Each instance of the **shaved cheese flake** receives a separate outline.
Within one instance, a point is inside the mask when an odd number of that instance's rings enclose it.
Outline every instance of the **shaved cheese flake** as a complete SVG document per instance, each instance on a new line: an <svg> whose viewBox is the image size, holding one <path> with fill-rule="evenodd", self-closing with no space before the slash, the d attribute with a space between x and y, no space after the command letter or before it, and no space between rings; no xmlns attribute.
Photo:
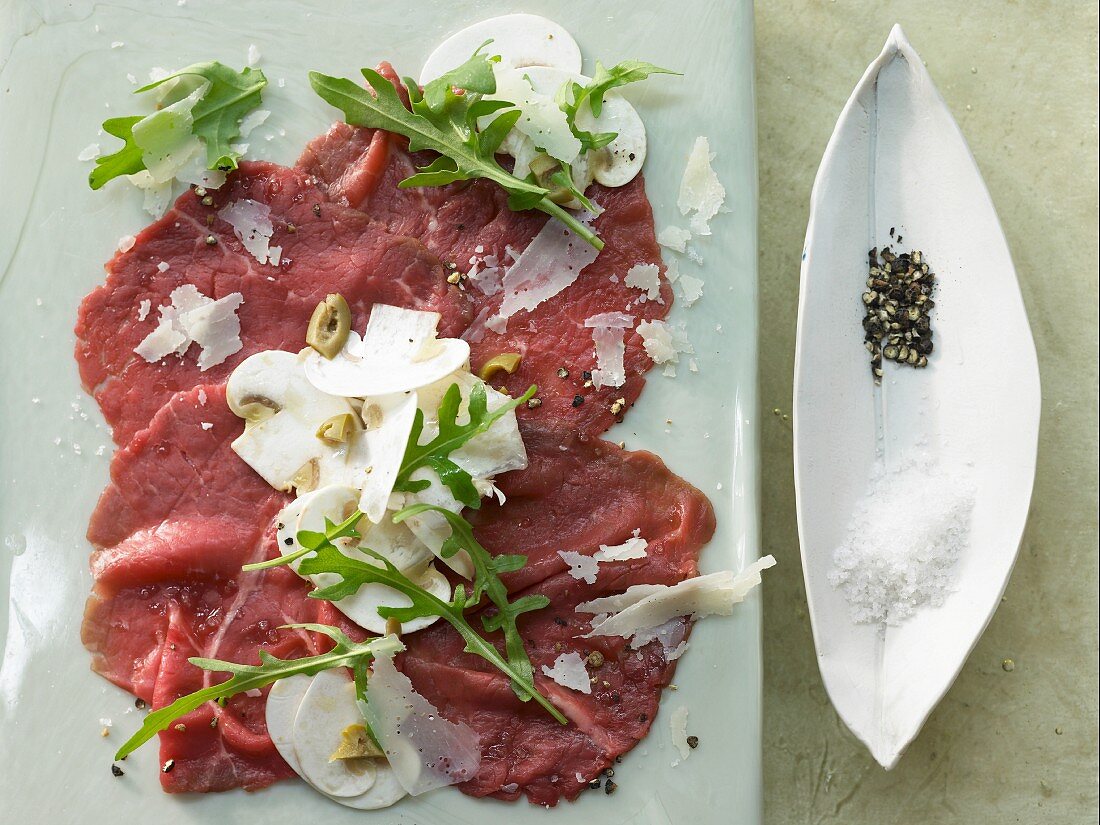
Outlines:
<svg viewBox="0 0 1100 825"><path fill-rule="evenodd" d="M574 579L583 580L589 584L595 584L598 572L598 561L593 555L586 555L576 551L558 551L559 556L570 568L568 572Z"/></svg>
<svg viewBox="0 0 1100 825"><path fill-rule="evenodd" d="M585 326L593 329L593 337L597 366L592 372L592 380L596 389L621 386L626 380L624 361L625 350L624 337L624 330L633 326L634 317L620 312L610 312L589 317L585 322Z"/></svg>
<svg viewBox="0 0 1100 825"><path fill-rule="evenodd" d="M265 123L271 113L269 110L259 109L254 109L247 114L241 121L239 128L240 138L246 138L256 128Z"/></svg>
<svg viewBox="0 0 1100 825"><path fill-rule="evenodd" d="M693 354L694 350L682 327L674 327L666 322L660 320L648 321L640 322L637 329L643 340L644 349L654 363L666 365L666 375L672 367L672 375L676 375L674 365L679 363L679 355L684 354Z"/></svg>
<svg viewBox="0 0 1100 825"><path fill-rule="evenodd" d="M156 329L147 335L133 351L148 362L155 362L173 353L183 355L193 341L200 345L198 365L201 372L219 364L243 347L239 336L240 326L236 311L243 302L242 293L234 292L216 301L204 295L192 284L183 284L170 294L171 304L159 307L160 318ZM148 315L149 301L143 301L139 308L139 321Z"/></svg>
<svg viewBox="0 0 1100 825"><path fill-rule="evenodd" d="M684 638L688 629L687 624L677 617L657 627L641 630L635 633L630 643L631 649L638 649L655 640L660 643L665 660L669 662L677 660L687 649L688 643Z"/></svg>
<svg viewBox="0 0 1100 825"><path fill-rule="evenodd" d="M218 212L218 216L232 227L236 236L248 252L261 264L279 265L282 249L278 246L271 246L270 241L274 231L270 216L271 209L268 205L249 199L244 199L230 203Z"/></svg>
<svg viewBox="0 0 1100 825"><path fill-rule="evenodd" d="M601 544L599 549L595 555L599 561L617 561L638 559L647 557L648 542L636 535L622 544L611 546Z"/></svg>
<svg viewBox="0 0 1100 825"><path fill-rule="evenodd" d="M557 657L552 667L543 665L542 670L543 674L562 686L586 694L591 694L591 681L585 665L585 660L576 652L562 653Z"/></svg>
<svg viewBox="0 0 1100 825"><path fill-rule="evenodd" d="M481 759L478 734L463 723L453 723L444 718L436 708L414 689L411 681L393 666L393 650L380 650L376 648L371 675L367 682L366 702L360 702L359 707L383 750L400 784L413 796L438 788L470 780L476 776Z"/></svg>
<svg viewBox="0 0 1100 825"><path fill-rule="evenodd" d="M700 279L689 275L684 275L679 278L678 284L682 302L685 307L691 307L702 295L704 282Z"/></svg>
<svg viewBox="0 0 1100 825"><path fill-rule="evenodd" d="M710 150L709 140L702 135L696 139L690 154L681 183L677 202L681 214L686 216L692 212L690 223L692 232L698 235L711 235L709 223L725 202L726 190L719 180L711 164L715 156Z"/></svg>
<svg viewBox="0 0 1100 825"><path fill-rule="evenodd" d="M691 239L691 232L678 226L670 225L661 230L657 235L656 239L658 244L665 247L681 253L685 252L687 242Z"/></svg>
<svg viewBox="0 0 1100 825"><path fill-rule="evenodd" d="M628 270L625 280L625 285L645 291L645 295L638 299L642 304L647 300L654 300L663 305L664 301L660 293L660 270L656 264L635 264Z"/></svg>
<svg viewBox="0 0 1100 825"><path fill-rule="evenodd" d="M508 101L521 110L521 114L514 128L531 139L534 145L563 163L573 163L579 156L582 146L570 128L566 116L552 95L537 93L522 69L518 69L502 61L493 65L493 71L496 82L496 91L486 98Z"/></svg>
<svg viewBox="0 0 1100 825"><path fill-rule="evenodd" d="M137 320L142 323L148 316L151 310L151 299L144 299L139 303L139 307L137 315Z"/></svg>
<svg viewBox="0 0 1100 825"><path fill-rule="evenodd" d="M687 739L687 722L689 713L686 707L680 706L673 711L670 717L670 724L672 743L679 753L682 761L687 759L692 752ZM679 763L674 762L673 766Z"/></svg>
<svg viewBox="0 0 1100 825"><path fill-rule="evenodd" d="M358 507L372 523L377 524L382 521L393 486L399 472L417 409L418 394L414 391L408 394L401 393L371 398L364 400L363 420L370 423L364 433L370 462L370 466L363 479L355 486L363 488Z"/></svg>
<svg viewBox="0 0 1100 825"><path fill-rule="evenodd" d="M550 219L505 274L503 281L504 296L498 316L506 319L522 310L530 311L546 300L555 296L576 281L582 270L596 259L598 251L555 219ZM488 321L486 326L492 329Z"/></svg>
<svg viewBox="0 0 1100 825"><path fill-rule="evenodd" d="M223 362L244 347L240 337L240 322L236 312L243 302L242 293L234 292L218 300L210 302L181 314L177 322L187 334L201 349L197 361L200 371L204 371Z"/></svg>
<svg viewBox="0 0 1100 825"><path fill-rule="evenodd" d="M156 362L171 354L178 352L189 344L187 336L175 328L174 321L174 315L167 315L162 312L156 328L150 333L135 347L134 352L148 362Z"/></svg>
<svg viewBox="0 0 1100 825"><path fill-rule="evenodd" d="M726 571L690 578L671 586L661 585L634 585L620 596L598 599L577 605L576 611L586 613L610 613L600 621L593 620L592 630L586 636L620 636L628 639L639 631L658 627L678 616L690 616L694 619L709 615L731 615L734 604L741 602L747 593L760 583L762 570L775 565L773 556L765 556L738 574Z"/></svg>

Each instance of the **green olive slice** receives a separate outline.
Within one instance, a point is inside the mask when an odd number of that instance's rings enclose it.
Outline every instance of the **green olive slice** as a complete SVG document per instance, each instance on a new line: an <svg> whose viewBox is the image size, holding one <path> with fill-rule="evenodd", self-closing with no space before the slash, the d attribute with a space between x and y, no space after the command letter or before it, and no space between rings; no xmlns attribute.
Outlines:
<svg viewBox="0 0 1100 825"><path fill-rule="evenodd" d="M346 300L339 294L329 294L315 309L310 320L306 335L306 343L327 359L332 359L341 351L349 336L351 325L351 312Z"/></svg>
<svg viewBox="0 0 1100 825"><path fill-rule="evenodd" d="M336 446L347 442L358 428L356 416L351 413L342 413L329 418L320 425L316 432L316 437L330 446Z"/></svg>
<svg viewBox="0 0 1100 825"><path fill-rule="evenodd" d="M487 382L491 380L498 372L503 371L510 375L513 374L518 367L522 359L522 355L518 353L501 353L494 356L484 363L478 373L480 379Z"/></svg>

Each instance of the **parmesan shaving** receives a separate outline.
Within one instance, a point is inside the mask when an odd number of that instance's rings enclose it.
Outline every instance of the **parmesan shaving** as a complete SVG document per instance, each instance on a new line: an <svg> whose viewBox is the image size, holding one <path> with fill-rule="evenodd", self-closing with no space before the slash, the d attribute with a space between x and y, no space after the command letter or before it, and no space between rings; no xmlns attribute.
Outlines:
<svg viewBox="0 0 1100 825"><path fill-rule="evenodd" d="M690 578L673 585L634 585L618 596L600 598L576 606L576 612L598 614L607 613L607 617L594 619L588 636L618 636L629 638L641 631L659 627L675 617L690 616L693 620L708 615L730 615L735 604L740 602L761 580L761 571L775 565L775 559L769 555L757 561L738 574L726 571Z"/></svg>
<svg viewBox="0 0 1100 825"><path fill-rule="evenodd" d="M689 156L681 184L677 202L681 214L686 216L692 213L690 220L691 231L697 235L711 235L709 222L718 212L725 200L726 191L713 169L711 162L715 156L710 150L709 140L701 135L696 140Z"/></svg>
<svg viewBox="0 0 1100 825"><path fill-rule="evenodd" d="M681 253L685 252L687 242L692 238L690 231L676 226L668 226L661 230L658 234L656 238L658 244L665 247Z"/></svg>
<svg viewBox="0 0 1100 825"><path fill-rule="evenodd" d="M493 71L496 82L496 91L486 98L508 101L521 110L521 114L514 128L531 139L534 145L563 163L573 163L579 156L582 146L570 128L565 114L552 96L536 92L523 70L502 61L493 65Z"/></svg>
<svg viewBox="0 0 1100 825"><path fill-rule="evenodd" d="M633 560L647 557L647 541L636 535L622 544L613 546L601 545L597 551L589 556L575 551L559 551L559 555L570 567L569 573L574 579L583 580L589 584L595 584L600 563L607 562Z"/></svg>
<svg viewBox="0 0 1100 825"><path fill-rule="evenodd" d="M679 279L678 284L682 302L685 307L690 307L702 296L703 288L703 280L689 275L682 275Z"/></svg>
<svg viewBox="0 0 1100 825"><path fill-rule="evenodd" d="M593 329L593 337L596 359L596 369L592 371L592 379L594 386L598 389L605 387L618 387L625 383L626 377L624 362L625 349L624 338L624 331L633 325L634 317L620 312L608 312L589 317L585 322L586 327Z"/></svg>
<svg viewBox="0 0 1100 825"><path fill-rule="evenodd" d="M438 788L472 779L480 766L481 757L478 734L463 723L453 723L444 718L436 708L414 689L411 681L393 666L394 651L376 648L371 675L367 682L366 702L359 702L360 709L388 760L399 783L413 796Z"/></svg>
<svg viewBox="0 0 1100 825"><path fill-rule="evenodd" d="M543 674L562 686L586 694L591 694L591 681L585 665L585 660L576 652L562 653L557 657L552 667L542 665Z"/></svg>
<svg viewBox="0 0 1100 825"><path fill-rule="evenodd" d="M279 265L282 251L281 246L270 246L270 240L274 231L270 216L271 211L269 206L250 199L244 199L231 203L220 210L217 216L232 226L234 233L248 252L261 264Z"/></svg>
<svg viewBox="0 0 1100 825"><path fill-rule="evenodd" d="M676 375L675 366L679 362L680 354L694 354L694 350L682 327L674 327L666 322L660 320L648 321L640 322L637 329L642 338L645 351L655 363L665 365L664 374L672 377Z"/></svg>
<svg viewBox="0 0 1100 825"><path fill-rule="evenodd" d="M670 717L671 741L682 759L673 763L673 767L690 756L691 750L687 738L687 723L689 712L686 707L680 706L673 711Z"/></svg>
<svg viewBox="0 0 1100 825"><path fill-rule="evenodd" d="M582 270L596 259L598 251L555 219L550 219L505 274L503 280L504 297L497 317L506 319L522 310L530 311L546 300L555 296L576 281ZM504 331L493 327L491 318L484 326L495 331Z"/></svg>
<svg viewBox="0 0 1100 825"><path fill-rule="evenodd" d="M134 352L149 362L156 362L171 354L183 355L194 341L200 345L198 365L201 372L219 364L242 348L239 319L236 313L243 301L242 293L235 292L215 301L204 295L193 284L185 284L173 290L170 296L171 304L159 307L160 316L157 327L135 347ZM139 305L139 322L148 316L150 302L146 300Z"/></svg>
<svg viewBox="0 0 1100 825"><path fill-rule="evenodd" d="M643 303L647 300L655 300L663 306L664 301L660 293L660 270L656 264L636 264L629 269L624 280L627 286L642 290L646 293L638 299L639 303Z"/></svg>

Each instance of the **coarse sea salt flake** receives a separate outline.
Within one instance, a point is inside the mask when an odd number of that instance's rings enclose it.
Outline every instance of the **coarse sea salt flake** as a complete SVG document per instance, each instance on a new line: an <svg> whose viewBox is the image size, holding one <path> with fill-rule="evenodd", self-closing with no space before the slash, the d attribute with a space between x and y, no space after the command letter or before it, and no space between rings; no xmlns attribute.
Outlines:
<svg viewBox="0 0 1100 825"><path fill-rule="evenodd" d="M255 67L259 62L261 58L261 54L258 48L255 44L250 44L247 51L247 65L250 67Z"/></svg>
<svg viewBox="0 0 1100 825"><path fill-rule="evenodd" d="M143 322L148 316L151 310L151 300L147 299L143 299L139 304L137 319L139 322Z"/></svg>
<svg viewBox="0 0 1100 825"><path fill-rule="evenodd" d="M954 474L947 474L921 455L902 455L889 471L877 466L868 481L863 498L856 503L843 541L835 550L829 580L847 599L852 620L857 623L883 623L897 626L925 605L939 606L950 592L956 561L968 544L975 493L970 483ZM915 508L895 491L920 488L922 492L920 506Z"/></svg>
<svg viewBox="0 0 1100 825"><path fill-rule="evenodd" d="M208 431L214 427L213 423L209 422L201 422L201 430Z"/></svg>
<svg viewBox="0 0 1100 825"><path fill-rule="evenodd" d="M162 261L157 264L157 270L162 273L163 273L169 270L170 266L166 261Z"/></svg>
<svg viewBox="0 0 1100 825"><path fill-rule="evenodd" d="M125 253L132 249L136 243L136 237L133 235L125 235L120 238L117 245L118 251Z"/></svg>
<svg viewBox="0 0 1100 825"><path fill-rule="evenodd" d="M100 154L100 147L98 143L91 143L82 150L77 156L77 161L88 161L97 158Z"/></svg>
<svg viewBox="0 0 1100 825"><path fill-rule="evenodd" d="M585 660L576 652L562 653L557 657L552 667L542 666L543 674L564 687L586 694L591 694L591 681L585 665Z"/></svg>

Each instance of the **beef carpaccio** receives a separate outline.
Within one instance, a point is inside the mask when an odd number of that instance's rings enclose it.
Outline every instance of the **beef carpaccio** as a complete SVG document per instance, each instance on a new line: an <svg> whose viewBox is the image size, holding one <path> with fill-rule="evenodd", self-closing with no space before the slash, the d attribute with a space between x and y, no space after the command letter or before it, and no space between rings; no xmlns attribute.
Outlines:
<svg viewBox="0 0 1100 825"><path fill-rule="evenodd" d="M599 437L640 393L650 363L637 332L627 334L624 386L597 390L583 383L595 360L587 316L625 310L648 320L663 317L672 305L671 288L662 280L661 301L635 302L637 292L624 284L626 271L638 263L662 265L643 182L588 192L604 210L595 223L607 246L570 287L532 310L511 317L505 334L473 328L501 299L447 278L475 257L521 253L546 220L539 212L510 212L502 193L483 181L432 189L398 189L414 164L401 137L339 124L310 144L296 168L246 162L205 202L191 190L107 265L108 278L80 307L76 354L85 388L97 399L120 447L89 528L94 582L82 632L96 671L157 708L220 677L188 664L189 655L255 663L260 649L291 659L325 650L328 639L279 626L312 621L341 626L357 639L366 636L326 602L307 598L308 584L283 567L245 574L241 564L276 557L274 517L289 498L268 486L229 446L243 425L227 407L224 382L244 357L265 349L298 350L312 309L329 292L344 294L359 330L375 302L440 312L443 333L471 339L473 368L499 352L521 352L521 367L498 382L514 395L537 383L542 406L518 411L530 465L498 479L508 501L471 515L480 540L491 553L526 553L528 565L505 579L511 592L549 595L551 606L524 616L519 626L535 666L537 685L570 719L563 727L534 704L517 701L506 678L463 650L461 638L444 622L404 638L408 650L397 660L416 688L448 718L468 724L479 736L482 760L477 776L459 786L465 793L552 805L573 798L648 732L675 666L658 640L634 649L620 637L584 638L591 626L575 605L641 583L669 585L696 574L698 553L714 531L714 516L706 498L647 452L629 452ZM257 789L293 774L266 734L262 696L241 695L222 706L210 702L161 735L162 786L169 792ZM240 291L241 351L205 372L187 355L151 364L132 352L153 323L137 321L136 306L146 299L154 309L185 283L214 298ZM274 237L283 249L280 265L260 267L216 212L240 197L270 206ZM627 540L639 528L649 541L647 558L602 564L595 586L571 577L558 551L586 553ZM561 651L601 655L592 694L577 694L540 675Z"/></svg>

